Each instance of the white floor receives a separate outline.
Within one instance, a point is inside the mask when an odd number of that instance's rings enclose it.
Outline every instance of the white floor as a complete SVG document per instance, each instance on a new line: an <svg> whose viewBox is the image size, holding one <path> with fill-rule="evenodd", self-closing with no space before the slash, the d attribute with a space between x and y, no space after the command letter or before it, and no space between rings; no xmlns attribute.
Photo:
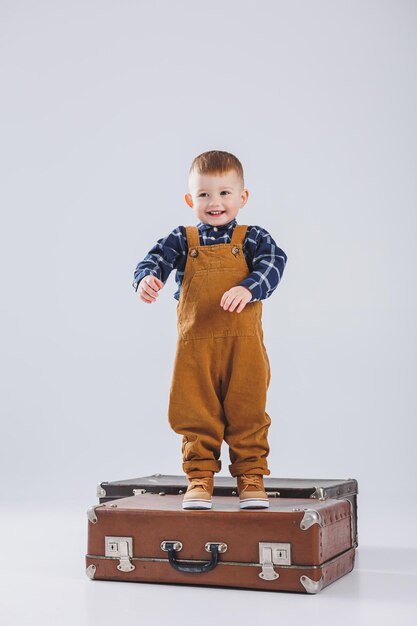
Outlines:
<svg viewBox="0 0 417 626"><path fill-rule="evenodd" d="M241 625L251 624L310 625L367 625L417 626L417 549L359 546L355 570L315 595L182 586L92 581L85 574L84 558L86 550L87 526L86 510L73 507L64 509L20 507L1 510L0 517L1 546L0 551L0 623L5 626L36 625L72 626L130 624L166 625L181 619L181 625L196 624L201 625L228 624L234 619Z"/></svg>

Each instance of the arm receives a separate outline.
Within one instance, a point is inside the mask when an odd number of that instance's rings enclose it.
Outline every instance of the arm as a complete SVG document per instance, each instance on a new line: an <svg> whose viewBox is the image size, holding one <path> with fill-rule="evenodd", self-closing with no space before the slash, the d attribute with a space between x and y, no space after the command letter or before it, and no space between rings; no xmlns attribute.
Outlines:
<svg viewBox="0 0 417 626"><path fill-rule="evenodd" d="M165 284L172 270L177 266L178 260L182 253L180 243L181 235L180 227L177 227L166 237L159 239L155 245L151 248L142 261L138 263L134 272L134 280L132 285L136 292L139 284L144 277L148 275L153 275Z"/></svg>
<svg viewBox="0 0 417 626"><path fill-rule="evenodd" d="M249 251L253 254L252 263L252 272L243 280L238 284L247 288L251 291L252 295L251 301L261 300L269 297L277 287L282 277L287 260L287 256L283 250L279 247L269 233L257 225L251 229L250 236L246 239Z"/></svg>

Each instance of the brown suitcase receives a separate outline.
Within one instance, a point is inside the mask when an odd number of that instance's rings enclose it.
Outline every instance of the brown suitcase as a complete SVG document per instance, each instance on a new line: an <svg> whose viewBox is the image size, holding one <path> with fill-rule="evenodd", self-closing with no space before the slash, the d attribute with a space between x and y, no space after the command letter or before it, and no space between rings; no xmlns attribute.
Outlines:
<svg viewBox="0 0 417 626"><path fill-rule="evenodd" d="M357 518L357 506L358 484L357 480L352 478L344 479L281 478L267 476L263 478L266 491L269 497L295 498L312 498L321 500L330 498L350 500L353 509L352 521L355 540L355 547L358 547ZM97 494L100 503L146 492L162 495L183 495L188 485L186 475L166 475L158 473L153 475L125 480L119 480L111 482L100 482L97 488ZM231 496L237 496L236 477L215 475L213 495Z"/></svg>
<svg viewBox="0 0 417 626"><path fill-rule="evenodd" d="M346 499L329 499L325 500L273 498L268 509L240 510L237 497L213 496L213 509L207 511L182 509L182 500L177 496L145 493L92 506L88 511L88 552L86 556L87 575L92 579L213 586L311 593L316 593L353 569L355 556L351 502Z"/></svg>

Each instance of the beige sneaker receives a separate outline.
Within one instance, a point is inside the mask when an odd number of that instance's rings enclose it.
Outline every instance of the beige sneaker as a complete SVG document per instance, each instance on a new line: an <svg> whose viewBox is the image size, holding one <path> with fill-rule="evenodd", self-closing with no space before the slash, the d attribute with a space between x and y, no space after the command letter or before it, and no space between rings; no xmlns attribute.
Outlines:
<svg viewBox="0 0 417 626"><path fill-rule="evenodd" d="M264 488L263 479L263 475L251 474L244 474L237 477L237 485L240 502L240 508L269 508L269 501Z"/></svg>
<svg viewBox="0 0 417 626"><path fill-rule="evenodd" d="M182 506L183 509L212 509L212 497L214 485L213 475L212 477L188 478L189 484L186 493L184 494Z"/></svg>

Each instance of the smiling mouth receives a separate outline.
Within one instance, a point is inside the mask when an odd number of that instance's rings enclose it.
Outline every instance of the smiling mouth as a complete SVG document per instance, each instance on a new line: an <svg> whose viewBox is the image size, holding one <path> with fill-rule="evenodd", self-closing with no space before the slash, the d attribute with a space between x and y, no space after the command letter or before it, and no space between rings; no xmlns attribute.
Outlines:
<svg viewBox="0 0 417 626"><path fill-rule="evenodd" d="M214 216L223 214L226 211L214 211L212 212L207 212L211 215L215 215Z"/></svg>

